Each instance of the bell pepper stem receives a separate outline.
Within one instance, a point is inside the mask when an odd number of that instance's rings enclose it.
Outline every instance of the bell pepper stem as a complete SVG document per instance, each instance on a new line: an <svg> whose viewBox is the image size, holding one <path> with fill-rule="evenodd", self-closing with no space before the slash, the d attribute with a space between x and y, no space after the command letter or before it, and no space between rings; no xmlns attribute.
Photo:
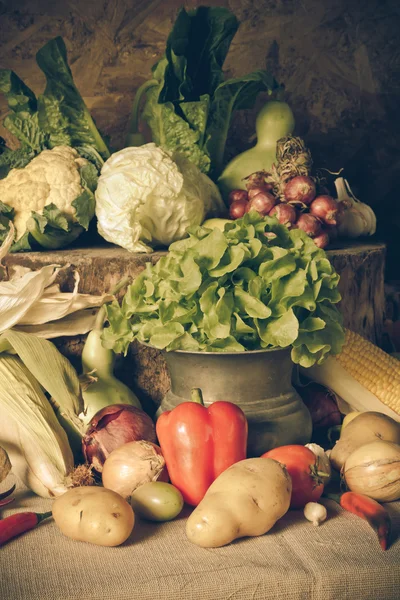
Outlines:
<svg viewBox="0 0 400 600"><path fill-rule="evenodd" d="M200 388L193 388L191 391L191 402L193 402L204 406L204 403L202 393Z"/></svg>

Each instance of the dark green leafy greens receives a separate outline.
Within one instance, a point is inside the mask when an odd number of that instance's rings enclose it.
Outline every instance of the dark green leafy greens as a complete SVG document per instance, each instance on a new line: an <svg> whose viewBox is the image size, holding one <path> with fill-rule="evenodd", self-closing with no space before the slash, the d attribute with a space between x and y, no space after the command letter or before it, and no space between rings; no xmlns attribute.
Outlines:
<svg viewBox="0 0 400 600"><path fill-rule="evenodd" d="M222 170L227 137L232 115L235 110L253 107L258 92L265 91L270 93L278 87L274 78L264 71L256 71L243 77L225 81L222 68L233 38L237 31L239 24L236 18L229 10L222 7L202 7L187 12L183 7L179 13L167 41L165 56L153 68L153 79L145 83L138 91L134 103L131 136L136 134L138 125L138 112L142 93L147 93L142 116L151 129L153 142L172 152L178 150L184 154L204 172L216 179Z"/></svg>
<svg viewBox="0 0 400 600"><path fill-rule="evenodd" d="M36 247L61 248L71 243L87 228L94 213L94 194L97 184L98 174L105 159L111 155L105 141L99 132L81 96L74 83L67 59L66 47L60 36L49 41L36 55L37 62L46 77L46 86L44 92L36 98L35 93L12 71L0 68L0 91L7 99L10 112L4 120L4 125L19 142L21 147L13 151L1 143L0 148L0 179L4 179L12 168L25 168L41 151L61 145L74 146L80 155L91 162L80 170L83 192L72 204L76 210L77 223L71 223L55 204L51 204L45 207L41 214L33 212L27 224L27 232L11 247L11 252L31 249ZM9 228L9 223L14 217L13 211L3 203L0 206L0 243L4 240Z"/></svg>
<svg viewBox="0 0 400 600"><path fill-rule="evenodd" d="M195 351L230 352L291 346L292 361L306 367L322 362L330 354L338 354L344 342L344 332L339 311L335 305L341 299L337 288L339 277L323 251L301 230L289 230L274 218L261 216L252 210L242 218L225 226L224 232L201 227L188 229L189 237L170 246L169 252L154 265L147 263L145 269L127 290L121 306L115 301L106 307L110 327L104 330L104 344L118 352L126 352L129 344L135 339L161 349Z"/></svg>

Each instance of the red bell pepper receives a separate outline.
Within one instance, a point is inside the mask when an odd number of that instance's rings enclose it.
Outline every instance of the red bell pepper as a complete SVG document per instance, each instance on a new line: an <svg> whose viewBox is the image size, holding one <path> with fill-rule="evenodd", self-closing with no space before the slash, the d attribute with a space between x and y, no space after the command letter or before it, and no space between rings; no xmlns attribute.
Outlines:
<svg viewBox="0 0 400 600"><path fill-rule="evenodd" d="M166 464L172 484L180 490L186 503L193 506L197 506L214 480L225 470L233 464L246 458L248 426L244 413L237 405L226 401L216 401L206 408L203 404L200 390L196 389L192 391L192 401L182 403L172 410L162 413L156 423L157 436Z"/></svg>

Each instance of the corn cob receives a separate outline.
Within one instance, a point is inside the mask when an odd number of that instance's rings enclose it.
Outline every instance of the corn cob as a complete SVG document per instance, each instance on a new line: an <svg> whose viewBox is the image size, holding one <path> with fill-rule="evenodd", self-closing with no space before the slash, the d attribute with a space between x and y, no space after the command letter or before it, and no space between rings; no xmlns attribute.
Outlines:
<svg viewBox="0 0 400 600"><path fill-rule="evenodd" d="M373 394L383 403L396 412L400 414L400 361L388 354L372 343L352 331L346 330L346 334L345 343L340 354L335 356L335 360L356 380L365 388Z"/></svg>

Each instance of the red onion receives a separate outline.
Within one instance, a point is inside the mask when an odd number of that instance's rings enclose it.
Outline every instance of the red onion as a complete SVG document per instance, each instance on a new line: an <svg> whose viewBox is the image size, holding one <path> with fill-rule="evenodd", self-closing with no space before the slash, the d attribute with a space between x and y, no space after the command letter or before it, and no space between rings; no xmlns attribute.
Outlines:
<svg viewBox="0 0 400 600"><path fill-rule="evenodd" d="M301 229L311 237L313 238L319 235L321 231L321 222L317 218L312 215L308 213L302 213L299 217L295 225L295 227Z"/></svg>
<svg viewBox="0 0 400 600"><path fill-rule="evenodd" d="M339 209L339 204L335 199L328 195L320 195L314 199L310 206L310 212L315 216L321 219L325 223L329 225L337 225L337 216Z"/></svg>
<svg viewBox="0 0 400 600"><path fill-rule="evenodd" d="M271 188L271 186L256 186L258 187L253 187L249 189L248 194L248 200L250 200L259 193L263 193L268 192Z"/></svg>
<svg viewBox="0 0 400 600"><path fill-rule="evenodd" d="M228 196L228 204L230 205L234 202L238 201L242 201L242 200L247 202L248 198L248 195L246 190L239 189L235 189L230 192Z"/></svg>
<svg viewBox="0 0 400 600"><path fill-rule="evenodd" d="M151 418L142 410L130 405L120 404L115 404L103 408L94 415L90 422L83 440L83 451L86 461L101 473L105 460L112 451L129 442L134 441L143 440L151 442L156 442L155 426Z"/></svg>
<svg viewBox="0 0 400 600"><path fill-rule="evenodd" d="M287 226L290 226L296 222L297 216L297 212L294 206L290 204L286 203L282 203L274 206L270 212L269 211L269 216L276 216L279 222Z"/></svg>
<svg viewBox="0 0 400 600"><path fill-rule="evenodd" d="M274 196L268 192L260 192L254 196L248 203L246 207L246 212L249 212L251 210L255 210L263 215L267 215L274 206L276 204L276 200Z"/></svg>
<svg viewBox="0 0 400 600"><path fill-rule="evenodd" d="M329 235L327 232L322 232L317 236L313 238L314 243L320 248L322 249L326 248L329 244L330 240Z"/></svg>
<svg viewBox="0 0 400 600"><path fill-rule="evenodd" d="M324 386L312 381L303 386L295 386L304 403L310 412L314 428L329 427L341 424L342 418L340 411L339 411L335 394L329 389Z"/></svg>
<svg viewBox="0 0 400 600"><path fill-rule="evenodd" d="M230 206L229 211L229 215L231 219L236 219L240 218L245 214L248 203L248 202L249 201L241 199L243 200L237 200L233 202Z"/></svg>
<svg viewBox="0 0 400 600"><path fill-rule="evenodd" d="M314 181L311 177L305 176L296 176L287 182L284 189L284 196L288 202L302 203L308 205L312 202L316 194L316 186Z"/></svg>

